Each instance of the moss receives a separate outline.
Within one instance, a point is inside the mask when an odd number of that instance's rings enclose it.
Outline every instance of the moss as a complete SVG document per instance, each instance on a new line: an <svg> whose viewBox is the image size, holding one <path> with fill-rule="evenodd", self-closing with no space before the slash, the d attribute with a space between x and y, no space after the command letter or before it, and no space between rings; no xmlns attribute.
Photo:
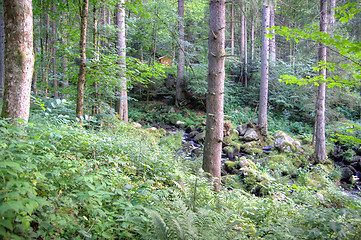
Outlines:
<svg viewBox="0 0 361 240"><path fill-rule="evenodd" d="M286 161L286 156L283 154L279 154L275 155L269 156L269 161L276 163L281 163Z"/></svg>

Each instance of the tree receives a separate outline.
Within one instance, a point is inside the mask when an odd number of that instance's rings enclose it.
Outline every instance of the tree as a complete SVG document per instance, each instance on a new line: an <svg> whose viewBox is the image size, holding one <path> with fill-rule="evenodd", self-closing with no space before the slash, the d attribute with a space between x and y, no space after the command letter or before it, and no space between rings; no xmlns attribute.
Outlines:
<svg viewBox="0 0 361 240"><path fill-rule="evenodd" d="M276 59L276 43L275 32L274 28L270 30L270 34L272 34L272 38L268 41L270 41L269 53L270 51L270 61L273 63L275 63ZM274 27L275 25L275 8L274 4L270 6L270 27Z"/></svg>
<svg viewBox="0 0 361 240"><path fill-rule="evenodd" d="M270 8L267 4L267 0L263 0L263 12L262 35L262 44L261 67L261 77L260 94L259 109L258 124L260 128L262 135L265 136L267 135L267 121L268 91L269 57L269 38L267 38L268 30L270 22Z"/></svg>
<svg viewBox="0 0 361 240"><path fill-rule="evenodd" d="M117 4L116 9L116 15L117 37L117 52L120 58L119 61L119 65L121 70L120 75L120 86L119 95L116 112L120 115L121 120L127 123L128 121L128 111L127 92L126 73L125 75L126 69L126 50L125 27L125 11L124 6L125 0L120 0L120 4Z"/></svg>
<svg viewBox="0 0 361 240"><path fill-rule="evenodd" d="M209 37L208 44L209 48L208 59L209 63L208 68L208 84L206 102L207 119L206 122L206 132L203 159L203 170L211 175L214 179L215 190L219 191L221 186L221 156L223 136L223 120L224 114L223 109L224 87L225 71L224 67L225 57L225 0L210 0L210 7Z"/></svg>
<svg viewBox="0 0 361 240"><path fill-rule="evenodd" d="M80 124L81 123L83 122L83 118L84 96L85 77L86 65L86 40L87 22L88 14L89 0L84 0L80 3L81 5L81 13L80 11L81 17L81 21L80 28L81 32L80 39L80 65L78 77L77 90L77 98L76 115L79 120Z"/></svg>
<svg viewBox="0 0 361 240"><path fill-rule="evenodd" d="M319 83L316 104L316 132L315 139L316 137L315 148L315 157L317 161L321 161L326 158L325 133L325 112L326 90L326 68L322 66L319 70L320 79L324 80ZM327 33L327 0L320 0L320 32ZM327 56L327 49L325 43L319 43L319 47L318 58L319 63L326 66Z"/></svg>
<svg viewBox="0 0 361 240"><path fill-rule="evenodd" d="M3 106L1 116L7 118L13 119L18 118L28 121L30 104L31 79L32 79L34 63L33 44L33 23L32 0L14 0L10 1L4 1L5 43L5 80L4 87Z"/></svg>
<svg viewBox="0 0 361 240"><path fill-rule="evenodd" d="M3 0L1 0L0 3L0 98L4 97L3 96L4 86L4 46L4 37L5 39L4 30L4 13Z"/></svg>
<svg viewBox="0 0 361 240"><path fill-rule="evenodd" d="M185 70L185 66L184 45L184 0L178 0L178 13L179 21L178 25L179 35L179 40L178 59L177 72L176 93L176 105L179 105L180 101L182 100L184 96L183 91L184 84Z"/></svg>

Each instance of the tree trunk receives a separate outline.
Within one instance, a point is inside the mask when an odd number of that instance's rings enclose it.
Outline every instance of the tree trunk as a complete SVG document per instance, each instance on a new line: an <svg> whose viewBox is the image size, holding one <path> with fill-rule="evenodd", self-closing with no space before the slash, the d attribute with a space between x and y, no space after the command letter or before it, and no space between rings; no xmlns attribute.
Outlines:
<svg viewBox="0 0 361 240"><path fill-rule="evenodd" d="M245 31L244 36L245 40L244 51L244 73L245 71L244 78L244 85L247 89L248 85L248 78L247 74L248 70L248 48L247 43L248 45L248 41L247 36L248 38L247 29L247 19L245 19L244 23Z"/></svg>
<svg viewBox="0 0 361 240"><path fill-rule="evenodd" d="M326 157L325 134L325 111L326 89L326 83L319 83L318 90L316 105L316 132L315 153L315 157L317 162L323 161ZM327 34L327 0L320 0L320 7L321 11L320 16L320 31ZM327 60L327 50L325 45L319 42L319 46L318 61L323 63L321 64L323 67ZM326 68L320 68L319 74L323 80L326 80Z"/></svg>
<svg viewBox="0 0 361 240"><path fill-rule="evenodd" d="M93 8L93 42L95 50L95 54L94 58L97 62L99 59L99 51L98 32L98 24L97 9L97 5L98 4L94 3ZM92 106L92 115L95 115L100 113L100 93L98 89L98 82L95 80L93 84L94 90L93 99L94 97L94 102ZM100 67L96 67L97 69Z"/></svg>
<svg viewBox="0 0 361 240"><path fill-rule="evenodd" d="M4 69L5 71L4 62L4 46L5 42L4 41L5 37L4 30L4 11L3 0L1 0L0 3L0 98L4 97L3 96L4 86Z"/></svg>
<svg viewBox="0 0 361 240"><path fill-rule="evenodd" d="M27 122L29 117L30 99L31 83L33 72L34 63L33 44L33 23L32 0L9 0L4 2L5 41L5 76L4 91L3 106L1 116L7 118L13 119L18 118L23 119Z"/></svg>
<svg viewBox="0 0 361 240"><path fill-rule="evenodd" d="M53 84L54 94L54 98L58 98L59 97L58 92L58 84L57 75L56 56L56 48L55 46L57 38L57 30L56 21L55 18L52 22L52 31L53 29L52 36L52 67L53 73L52 71L53 79ZM54 5L52 9L53 13L54 13L57 11L55 6Z"/></svg>
<svg viewBox="0 0 361 240"><path fill-rule="evenodd" d="M266 37L266 34L268 34L268 30L270 18L270 7L266 5L267 0L264 0L263 11L262 35L262 44L261 67L261 77L260 94L259 113L258 120L258 124L261 130L262 136L267 136L268 127L267 124L267 116L268 94L268 85L269 63L269 38Z"/></svg>
<svg viewBox="0 0 361 240"><path fill-rule="evenodd" d="M121 120L127 123L128 121L128 109L127 94L126 71L126 50L125 27L125 12L124 5L125 1L121 0L119 5L117 3L116 10L116 25L118 30L117 33L117 46L116 46L118 54L120 58L119 61L119 65L121 70L120 77L120 87L119 94L116 106L116 111L119 115Z"/></svg>
<svg viewBox="0 0 361 240"><path fill-rule="evenodd" d="M43 77L44 83L43 81L44 87L44 96L46 97L48 96L48 92L49 76L48 78L49 68L50 64L49 63L50 60L49 55L49 30L50 26L49 21L49 15L47 12L47 7L44 7L44 8L46 12L44 17L45 19L45 47L44 45L45 51L45 63L44 69L45 67L44 74L44 79Z"/></svg>
<svg viewBox="0 0 361 240"><path fill-rule="evenodd" d="M180 20L179 23L179 40L178 59L177 72L176 93L176 104L178 107L180 103L184 97L184 92L183 88L184 88L185 67L184 44L184 0L178 0L178 15Z"/></svg>
<svg viewBox="0 0 361 240"><path fill-rule="evenodd" d="M208 44L209 46L209 51L208 58L209 62L208 85L206 101L207 101L207 109L206 132L203 159L203 166L204 171L210 174L214 181L215 190L219 191L221 187L221 158L223 135L223 120L224 114L223 110L224 88L225 71L224 68L225 56L226 54L224 49L225 47L225 0L210 0L210 27Z"/></svg>
<svg viewBox="0 0 361 240"><path fill-rule="evenodd" d="M241 27L240 40L240 47L241 54L240 56L242 62L244 59L245 53L244 55L245 47L245 26L244 21L245 23L244 8L244 0L242 0L241 5L241 13L240 11L241 16L240 27Z"/></svg>
<svg viewBox="0 0 361 240"><path fill-rule="evenodd" d="M255 38L255 21L256 19L253 15L251 25L251 62L253 63L254 58L254 54Z"/></svg>
<svg viewBox="0 0 361 240"><path fill-rule="evenodd" d="M234 24L235 26L234 21L234 3L232 0L231 5L231 55L234 56Z"/></svg>
<svg viewBox="0 0 361 240"><path fill-rule="evenodd" d="M84 95L85 78L86 64L86 38L87 24L88 12L89 0L83 0L81 4L81 21L80 28L81 32L80 39L80 65L78 77L77 90L77 98L76 115L79 120L80 123L83 123L83 119Z"/></svg>
<svg viewBox="0 0 361 240"><path fill-rule="evenodd" d="M271 30L270 33L271 33L273 37L269 40L270 42L270 61L273 63L275 63L276 59L276 45L275 30ZM270 8L270 27L274 27L275 25L275 16L274 7L273 4Z"/></svg>

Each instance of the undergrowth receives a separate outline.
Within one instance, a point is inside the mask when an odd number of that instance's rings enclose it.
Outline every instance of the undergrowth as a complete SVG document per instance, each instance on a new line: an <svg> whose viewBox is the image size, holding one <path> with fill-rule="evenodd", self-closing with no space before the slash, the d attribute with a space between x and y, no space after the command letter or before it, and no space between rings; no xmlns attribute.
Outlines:
<svg viewBox="0 0 361 240"><path fill-rule="evenodd" d="M65 123L50 115L44 116L38 113L33 115L25 131L15 127L4 120L0 120L0 217L0 236L4 239L355 239L359 236L361 227L360 202L341 192L327 172L322 169L299 169L299 179L293 183L276 179L267 187L269 193L259 198L237 183L237 178L219 193L214 192L201 170L195 171L187 167L193 164L176 154L181 138L176 135L163 135L136 128L113 120L100 129L87 129L71 121ZM314 180L320 183L308 188ZM268 171L266 166L258 172Z"/></svg>

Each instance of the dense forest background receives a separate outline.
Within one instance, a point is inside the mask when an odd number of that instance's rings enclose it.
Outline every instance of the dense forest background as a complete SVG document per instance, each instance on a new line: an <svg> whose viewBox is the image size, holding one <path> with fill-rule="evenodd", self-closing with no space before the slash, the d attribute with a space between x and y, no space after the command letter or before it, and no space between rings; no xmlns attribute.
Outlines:
<svg viewBox="0 0 361 240"><path fill-rule="evenodd" d="M359 1L347 0L268 1L252 0L211 1L201 0L103 0L6 0L1 2L0 25L0 88L2 112L0 122L0 237L6 239L359 239L361 231L361 136L361 90L361 17Z"/></svg>

